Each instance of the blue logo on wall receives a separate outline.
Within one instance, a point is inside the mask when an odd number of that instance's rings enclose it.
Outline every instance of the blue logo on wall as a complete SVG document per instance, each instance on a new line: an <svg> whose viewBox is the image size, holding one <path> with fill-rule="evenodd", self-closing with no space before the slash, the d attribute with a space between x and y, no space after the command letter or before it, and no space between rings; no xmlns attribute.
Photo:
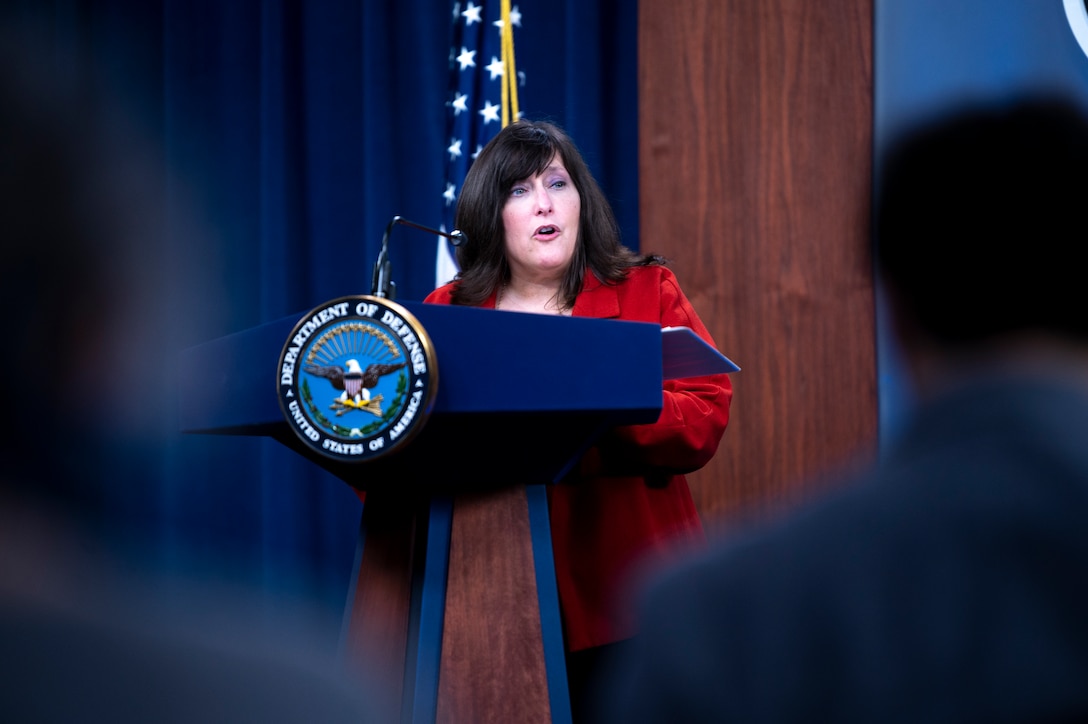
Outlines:
<svg viewBox="0 0 1088 724"><path fill-rule="evenodd" d="M1088 56L1088 0L1063 0L1065 12L1068 22L1079 45L1083 52Z"/></svg>

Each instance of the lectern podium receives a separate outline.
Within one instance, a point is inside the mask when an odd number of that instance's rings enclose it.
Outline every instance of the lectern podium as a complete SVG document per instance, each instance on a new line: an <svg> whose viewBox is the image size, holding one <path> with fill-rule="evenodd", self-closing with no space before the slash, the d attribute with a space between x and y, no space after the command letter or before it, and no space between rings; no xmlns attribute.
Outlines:
<svg viewBox="0 0 1088 724"><path fill-rule="evenodd" d="M287 318L186 350L181 365L180 425L185 432L271 436L366 494L356 577L348 603L346 640L350 655L366 661L368 669L387 677L382 686L402 703L402 721L570 721L559 611L544 484L558 483L603 431L618 424L652 423L661 412L663 367L661 329L655 324L500 312L472 308L401 303L428 331L437 359L438 386L429 419L408 445L389 455L361 463L332 460L310 450L287 425L277 399L277 358L299 316Z"/></svg>

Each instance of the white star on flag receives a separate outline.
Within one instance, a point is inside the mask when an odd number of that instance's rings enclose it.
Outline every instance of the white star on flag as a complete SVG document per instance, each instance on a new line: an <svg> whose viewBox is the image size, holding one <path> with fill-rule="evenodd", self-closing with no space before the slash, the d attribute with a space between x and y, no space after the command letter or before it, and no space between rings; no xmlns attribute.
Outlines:
<svg viewBox="0 0 1088 724"><path fill-rule="evenodd" d="M503 62L496 57L492 56L491 62L484 68L490 73L490 81L504 75L504 69Z"/></svg>
<svg viewBox="0 0 1088 724"><path fill-rule="evenodd" d="M452 103L455 117L456 116L463 112L468 112L467 103L468 95L458 93ZM523 74L518 74L522 76L521 83L524 84Z"/></svg>
<svg viewBox="0 0 1088 724"><path fill-rule="evenodd" d="M457 56L457 60L460 64L460 68L462 71L469 67L475 67L475 62L474 58L476 53L476 50L470 51L466 48L462 47L461 54Z"/></svg>
<svg viewBox="0 0 1088 724"><path fill-rule="evenodd" d="M482 23L481 16L482 7L474 5L470 0L465 10L462 14L466 21L466 26L470 26L474 23Z"/></svg>
<svg viewBox="0 0 1088 724"><path fill-rule="evenodd" d="M485 102L485 106L477 113L483 117L483 124L488 124L492 121L499 122L499 111L501 110L501 106L492 104L489 102Z"/></svg>

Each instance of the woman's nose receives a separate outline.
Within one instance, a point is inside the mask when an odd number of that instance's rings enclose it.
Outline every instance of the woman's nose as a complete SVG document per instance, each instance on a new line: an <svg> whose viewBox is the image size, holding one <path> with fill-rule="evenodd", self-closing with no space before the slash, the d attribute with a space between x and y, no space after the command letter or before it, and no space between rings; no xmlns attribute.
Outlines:
<svg viewBox="0 0 1088 724"><path fill-rule="evenodd" d="M546 188L541 188L536 193L537 213L544 213L550 211L552 207L550 196Z"/></svg>

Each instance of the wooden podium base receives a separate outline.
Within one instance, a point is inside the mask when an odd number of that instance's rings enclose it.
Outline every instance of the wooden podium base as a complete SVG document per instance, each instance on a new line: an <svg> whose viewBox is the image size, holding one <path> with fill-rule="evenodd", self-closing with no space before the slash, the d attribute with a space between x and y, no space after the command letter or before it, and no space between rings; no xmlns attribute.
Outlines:
<svg viewBox="0 0 1088 724"><path fill-rule="evenodd" d="M420 502L369 493L364 507L360 559L349 611L345 641L349 656L380 678L377 684L401 702L402 722L570 722L570 712L545 490L537 484Z"/></svg>

